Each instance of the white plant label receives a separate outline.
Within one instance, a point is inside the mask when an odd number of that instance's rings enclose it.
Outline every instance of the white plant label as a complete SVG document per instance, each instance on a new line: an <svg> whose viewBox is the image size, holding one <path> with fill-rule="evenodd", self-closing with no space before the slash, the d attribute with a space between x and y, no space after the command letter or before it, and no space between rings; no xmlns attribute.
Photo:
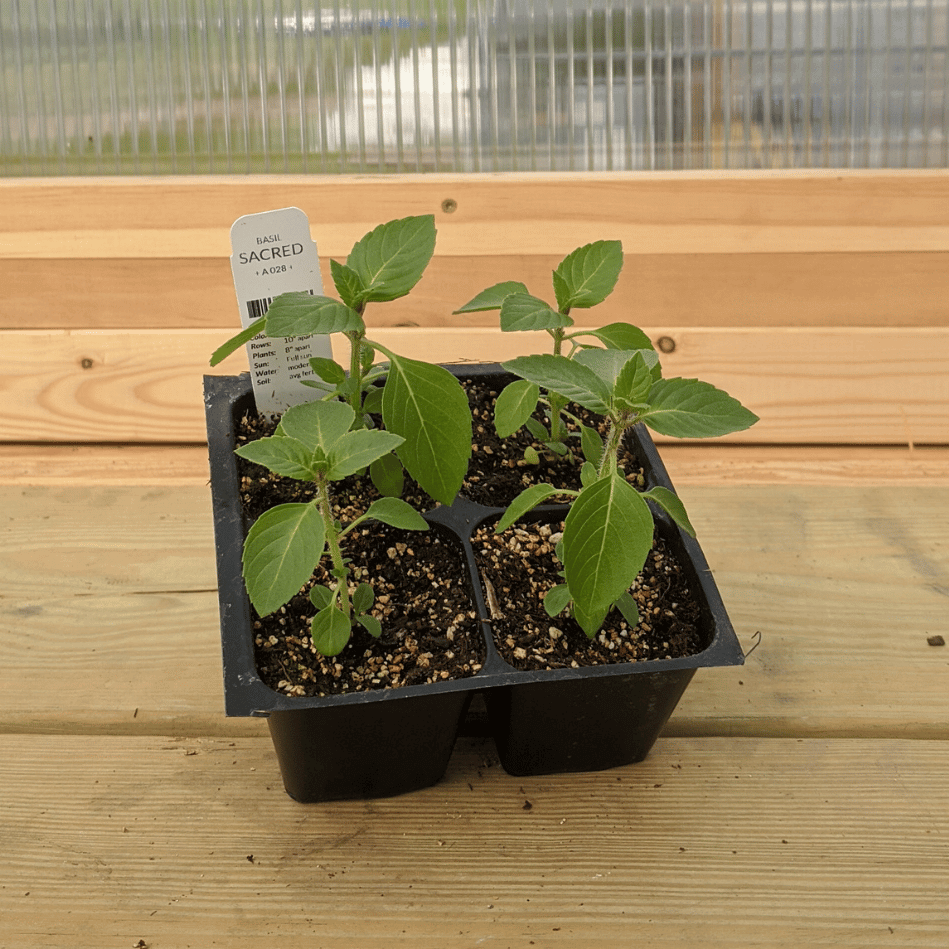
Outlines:
<svg viewBox="0 0 949 949"><path fill-rule="evenodd" d="M266 313L272 299L286 292L307 292L322 296L323 290L316 244L311 238L308 219L302 210L292 207L240 217L231 228L231 265L243 329L247 327ZM309 364L311 357L333 358L329 336L312 335L289 339L257 337L246 345L257 409L263 414L278 414L293 405L312 400L316 394L314 390L301 384L301 380L316 378Z"/></svg>

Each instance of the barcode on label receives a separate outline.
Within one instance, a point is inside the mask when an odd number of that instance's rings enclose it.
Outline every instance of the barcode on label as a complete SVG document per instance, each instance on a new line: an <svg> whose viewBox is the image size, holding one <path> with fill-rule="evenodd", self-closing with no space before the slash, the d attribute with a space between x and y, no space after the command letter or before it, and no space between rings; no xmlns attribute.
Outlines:
<svg viewBox="0 0 949 949"><path fill-rule="evenodd" d="M250 300L246 302L247 311L249 317L252 322L266 315L273 300L272 296L260 299ZM308 293L314 296L314 292L311 288Z"/></svg>

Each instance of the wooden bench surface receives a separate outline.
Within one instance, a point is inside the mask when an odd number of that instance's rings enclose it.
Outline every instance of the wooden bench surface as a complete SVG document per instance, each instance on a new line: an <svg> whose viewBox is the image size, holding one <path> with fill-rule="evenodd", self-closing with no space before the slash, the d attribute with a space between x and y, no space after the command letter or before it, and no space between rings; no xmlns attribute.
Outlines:
<svg viewBox="0 0 949 949"><path fill-rule="evenodd" d="M502 176L466 179L304 179L0 182L0 274L19 302L0 316L4 435L0 437L0 639L4 658L0 692L0 944L11 949L192 946L450 947L943 946L949 944L949 646L930 646L929 637L949 637L949 373L946 311L949 286L949 176L941 174L808 175ZM606 773L521 779L502 773L489 741L461 738L444 781L432 789L390 800L303 806L284 795L264 722L224 718L211 515L199 385L208 354L237 321L226 258L226 227L243 212L306 203L321 252L344 254L349 240L385 218L427 207L439 212L439 246L459 267L458 300L422 298L418 328L378 324L400 350L448 359L504 356L530 341L459 324L445 313L493 278L485 267L466 280L485 234L540 273L582 240L613 235L575 228L580 217L622 228L628 270L653 273L623 304L648 302L649 332L676 340L665 369L719 381L764 416L763 435L708 445L661 446L742 641L751 652L744 667L699 672L647 761ZM324 203L334 223L324 243L315 212ZM170 283L157 278L179 263L193 277ZM549 235L570 216L575 230L560 244ZM218 276L189 297L201 270ZM746 309L759 293L778 309Z"/></svg>

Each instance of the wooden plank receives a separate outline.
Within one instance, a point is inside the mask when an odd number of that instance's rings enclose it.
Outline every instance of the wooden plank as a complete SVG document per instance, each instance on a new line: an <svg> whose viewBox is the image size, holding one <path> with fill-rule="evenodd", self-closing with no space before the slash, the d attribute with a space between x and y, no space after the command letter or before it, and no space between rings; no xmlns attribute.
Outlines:
<svg viewBox="0 0 949 949"><path fill-rule="evenodd" d="M949 742L662 740L646 762L607 773L528 779L505 776L486 747L472 740L459 745L444 781L431 789L387 800L303 806L288 800L280 786L268 739L195 739L2 736L4 758L0 903L8 949L104 949L137 946L285 946L309 942L330 949L402 946L425 949L481 945L629 947L631 941L654 947L912 946L940 949L949 938L944 892L949 879L943 842L949 829Z"/></svg>
<svg viewBox="0 0 949 949"><path fill-rule="evenodd" d="M700 671L667 728L670 735L812 735L944 738L949 714L949 694L944 681L949 659L947 649L927 645L928 636L947 633L949 503L944 487L795 487L679 485L680 490L745 650L762 638L745 667ZM223 720L214 556L208 488L99 486L0 488L0 508L7 513L0 532L0 652L4 657L4 687L0 692L0 731L154 733L225 735L248 725Z"/></svg>
<svg viewBox="0 0 949 949"><path fill-rule="evenodd" d="M912 450L902 446L880 447L826 446L748 446L710 442L701 446L670 442L663 443L662 456L675 485L725 486L743 484L775 485L902 486L949 486L949 449L928 447ZM126 486L149 485L198 487L209 482L207 450L204 445L14 444L0 444L0 485L39 485L46 486L113 485Z"/></svg>
<svg viewBox="0 0 949 949"><path fill-rule="evenodd" d="M647 325L710 326L946 326L947 315L949 252L724 254L656 254L648 252L628 255L616 292L597 309L573 311L579 325L601 325L617 319ZM97 260L0 260L0 282L3 286L5 306L0 311L0 329L140 329L225 328L237 325L237 310L228 258L156 260L120 257ZM424 278L408 298L369 307L366 319L371 326L412 325L455 328L496 325L496 313L453 315L453 311L486 287L504 279L520 279L538 296L552 300L550 274L561 258L557 255L501 254L451 257L439 249ZM322 254L323 286L332 293L328 254Z"/></svg>
<svg viewBox="0 0 949 949"><path fill-rule="evenodd" d="M674 351L662 357L667 376L698 377L725 389L757 413L763 420L747 432L728 437L727 441L752 444L794 443L949 444L949 329L942 327L912 331L873 329L711 329L650 327L652 339L663 335L674 344ZM201 382L209 355L227 334L208 330L169 332L152 331L8 332L0 340L0 374L5 380L1 440L18 442L198 442L205 439ZM387 328L374 330L375 338L405 355L439 362L495 360L548 349L545 334L504 334L492 329L427 331ZM235 374L247 365L242 352L233 356L216 371Z"/></svg>
<svg viewBox="0 0 949 949"><path fill-rule="evenodd" d="M6 258L225 257L229 255L228 229L239 215L293 205L308 213L323 254L346 254L354 242L378 222L411 214L435 213L441 228L440 254L494 253L498 244L528 253L563 254L581 244L609 236L623 241L627 251L682 254L864 251L949 251L949 224L944 213L949 194L949 175L943 170L924 171L629 173L372 176L333 176L53 179L3 182L0 192L5 211L0 227L0 254Z"/></svg>

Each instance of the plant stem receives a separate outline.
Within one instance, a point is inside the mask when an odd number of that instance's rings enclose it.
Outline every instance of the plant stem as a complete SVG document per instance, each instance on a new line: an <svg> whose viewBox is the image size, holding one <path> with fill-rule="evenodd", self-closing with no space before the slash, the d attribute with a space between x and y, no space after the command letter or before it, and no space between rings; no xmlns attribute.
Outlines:
<svg viewBox="0 0 949 949"><path fill-rule="evenodd" d="M337 585L334 592L338 595L342 612L351 619L351 612L348 585L348 573L339 543L339 538L332 512L331 501L327 482L322 476L317 482L317 504L324 523L325 536L333 564L333 573L337 578Z"/></svg>
<svg viewBox="0 0 949 949"><path fill-rule="evenodd" d="M362 343L365 336L365 332L351 331L344 334L349 338L351 346L350 361L350 382L353 388L346 399L355 412L354 428L358 429L364 427L362 407L362 365L361 361Z"/></svg>
<svg viewBox="0 0 949 949"><path fill-rule="evenodd" d="M618 454L622 439L628 426L617 420L611 418L608 432L598 472L598 478L602 478L605 474L615 472L618 466Z"/></svg>
<svg viewBox="0 0 949 949"><path fill-rule="evenodd" d="M548 398L550 409L550 433L552 442L564 444L566 440L565 433L565 428L562 417L562 412L569 401L552 392L548 392ZM564 329L559 326L550 331L554 342L554 355L558 356L562 355L562 346L564 339Z"/></svg>

